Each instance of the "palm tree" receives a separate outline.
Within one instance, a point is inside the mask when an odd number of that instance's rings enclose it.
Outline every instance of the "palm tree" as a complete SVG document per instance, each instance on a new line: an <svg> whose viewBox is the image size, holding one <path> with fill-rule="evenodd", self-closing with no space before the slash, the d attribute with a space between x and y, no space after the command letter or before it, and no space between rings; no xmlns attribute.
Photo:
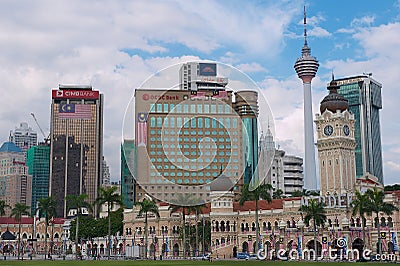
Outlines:
<svg viewBox="0 0 400 266"><path fill-rule="evenodd" d="M371 210L371 203L370 199L367 194L363 194L358 191L355 192L355 197L352 202L351 204L352 208L352 215L354 216L358 214L361 217L362 221L362 227L363 241L364 247L366 246L365 241L365 214L370 215L372 214Z"/></svg>
<svg viewBox="0 0 400 266"><path fill-rule="evenodd" d="M277 189L277 190L273 192L273 194L272 198L275 199L281 199L285 196L282 194L284 194L282 190L281 189Z"/></svg>
<svg viewBox="0 0 400 266"><path fill-rule="evenodd" d="M193 198L193 194L185 193L187 194L178 194L178 197L172 201L173 205L172 203L169 208L171 213L176 212L181 210L182 212L182 221L183 227L182 225L183 231L183 255L185 259L186 257L186 224L185 217L187 213L189 213L195 209L192 208L196 205L194 205L197 201Z"/></svg>
<svg viewBox="0 0 400 266"><path fill-rule="evenodd" d="M148 244L148 213L153 213L158 219L160 216L158 207L154 201L147 199L145 199L141 202L135 202L135 206L139 206L140 209L138 215L141 216L144 214L145 218L145 258L147 258Z"/></svg>
<svg viewBox="0 0 400 266"><path fill-rule="evenodd" d="M302 205L299 209L299 211L305 214L304 221L307 226L312 218L313 221L314 231L314 247L316 254L318 250L317 247L317 226L324 226L325 223L327 219L325 207L325 203L318 201L315 199L312 199L308 200L308 205Z"/></svg>
<svg viewBox="0 0 400 266"><path fill-rule="evenodd" d="M264 184L257 186L254 190L250 191L249 188L249 184L245 184L243 188L239 203L241 205L243 205L245 201L255 201L255 209L256 231L256 245L255 254L258 250L259 246L259 237L260 233L258 213L258 201L261 199L267 200L268 204L272 202L272 200L270 192L272 188L273 187L269 184Z"/></svg>
<svg viewBox="0 0 400 266"><path fill-rule="evenodd" d="M3 200L0 200L0 216L4 216L5 214L5 212L6 208L10 208L10 206L6 204L7 203Z"/></svg>
<svg viewBox="0 0 400 266"><path fill-rule="evenodd" d="M38 206L36 210L39 211L39 217L43 216L44 214L45 220L45 259L47 256L47 235L49 223L50 220L56 216L56 202L52 196L49 197L40 199L38 203Z"/></svg>
<svg viewBox="0 0 400 266"><path fill-rule="evenodd" d="M82 194L78 195L67 195L66 198L67 203L70 208L76 208L77 210L76 220L75 237L75 246L76 258L78 258L78 242L79 222L79 218L82 214L82 208L86 207L90 210L92 209L90 205L86 200L89 196L86 194Z"/></svg>
<svg viewBox="0 0 400 266"><path fill-rule="evenodd" d="M10 217L14 217L15 221L17 221L19 222L18 233L18 250L17 252L18 256L18 260L20 256L20 246L21 224L21 220L23 215L28 215L30 214L29 209L30 211L30 207L22 203L16 203L14 208L11 211Z"/></svg>
<svg viewBox="0 0 400 266"><path fill-rule="evenodd" d="M116 194L117 188L118 187L111 187L105 188L101 187L99 191L99 196L96 200L95 202L99 207L104 204L107 204L108 225L108 234L107 239L108 237L108 242L111 243L110 234L111 236L111 220L110 215L111 211L114 207L114 204L117 204L121 206L123 205L121 197L117 192ZM107 249L108 251L108 260L110 257L110 247L109 245Z"/></svg>
<svg viewBox="0 0 400 266"><path fill-rule="evenodd" d="M398 211L399 209L394 205L390 203L384 202L384 191L380 190L378 190L375 186L373 190L369 189L365 192L371 202L369 210L370 211L376 214L377 225L378 231L378 254L382 253L381 241L380 224L379 217L379 213L382 212L387 215L392 215L394 211Z"/></svg>

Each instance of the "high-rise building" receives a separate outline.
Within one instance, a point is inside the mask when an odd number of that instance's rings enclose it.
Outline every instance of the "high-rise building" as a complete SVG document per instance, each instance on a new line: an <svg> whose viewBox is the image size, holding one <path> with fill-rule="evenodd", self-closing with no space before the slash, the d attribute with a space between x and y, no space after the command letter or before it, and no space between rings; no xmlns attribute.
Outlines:
<svg viewBox="0 0 400 266"><path fill-rule="evenodd" d="M101 184L102 173L101 169L103 156L102 152L103 130L103 95L99 91L93 90L91 86L69 85L60 85L58 89L52 91L51 118L51 143L50 154L51 158L50 165L50 193L55 199L57 203L57 214L66 218L68 212L65 197L71 195L87 194L89 203L93 203L97 197L98 189Z"/></svg>
<svg viewBox="0 0 400 266"><path fill-rule="evenodd" d="M290 196L294 191L303 191L303 161L301 157L286 154L284 150L275 147L275 143L270 129L268 129L266 133L261 135L259 143L259 155L261 159L258 164L259 176L265 177L264 182L266 184L271 184L274 192L280 190L282 191L284 196ZM272 161L268 160L268 156L273 156ZM268 151L272 151L267 156L262 153L268 153Z"/></svg>
<svg viewBox="0 0 400 266"><path fill-rule="evenodd" d="M24 153L26 157L26 151L33 146L37 146L37 132L32 129L32 128L27 125L29 124L25 122L21 122L19 127L16 127L14 131L10 131L9 141L15 143Z"/></svg>
<svg viewBox="0 0 400 266"><path fill-rule="evenodd" d="M102 178L101 185L103 186L110 185L111 183L111 176L109 167L106 160L105 159L103 155L102 164Z"/></svg>
<svg viewBox="0 0 400 266"><path fill-rule="evenodd" d="M0 200L6 201L5 203L13 208L16 203L21 203L31 207L31 205L32 178L28 173L28 169L25 163L25 159L24 154L21 149L12 142L4 142L0 148ZM6 216L10 216L10 209L6 207Z"/></svg>
<svg viewBox="0 0 400 266"><path fill-rule="evenodd" d="M312 102L311 87L311 81L315 76L319 66L317 59L311 55L311 50L307 43L306 20L306 11L304 6L304 45L302 49L302 57L298 58L294 66L299 78L302 80L304 93L304 131L305 145L304 168L304 185L306 189L317 191L317 179L315 157L314 135L313 122Z"/></svg>
<svg viewBox="0 0 400 266"><path fill-rule="evenodd" d="M136 194L135 191L136 185L135 187L136 182L134 176L135 176L136 166L132 164L135 162L136 153L135 142L134 140L129 140L125 139L121 146L121 194L123 203L126 208L132 208L136 200L135 198Z"/></svg>
<svg viewBox="0 0 400 266"><path fill-rule="evenodd" d="M317 143L320 168L321 190L321 196L350 193L354 191L354 187L356 182L355 171L355 155L354 150L356 146L356 142L354 138L354 115L348 111L349 105L344 96L337 93L339 87L333 79L327 89L331 92L321 101L320 108L321 114L317 114L315 120L317 131L318 139Z"/></svg>
<svg viewBox="0 0 400 266"><path fill-rule="evenodd" d="M246 176L246 183L254 175L258 160L257 124L258 106L258 97L257 92L249 91L239 91L235 93L236 102L232 98L232 91L226 90L223 85L228 83L228 79L217 77L217 65L209 63L189 63L183 65L180 70L180 78L189 82L184 86L174 90L152 89L136 89L135 94L135 144L136 156L134 164L136 171L135 175L138 185L135 192L137 201L141 199L145 192L158 199L169 201L177 198L179 194L190 193L203 200L209 200L210 184L223 172L225 176L232 180L232 184L237 183L232 189L236 192L240 191L243 181L242 176ZM196 83L190 83L189 80L193 81L192 71L197 71Z"/></svg>
<svg viewBox="0 0 400 266"><path fill-rule="evenodd" d="M37 203L40 199L49 197L49 185L50 163L50 147L48 143L42 143L37 146L30 147L27 152L27 157L26 164L28 168L28 172L32 177L32 197L31 212L33 216L37 207Z"/></svg>
<svg viewBox="0 0 400 266"><path fill-rule="evenodd" d="M363 75L348 77L335 80L339 86L338 93L342 95L348 100L349 106L349 111L354 114L355 122L355 130L354 134L357 145L355 150L356 166L356 176L359 178L369 173L377 177L379 182L383 184L383 173L382 154L381 137L379 112L382 107L382 102L381 91L382 85L369 75Z"/></svg>

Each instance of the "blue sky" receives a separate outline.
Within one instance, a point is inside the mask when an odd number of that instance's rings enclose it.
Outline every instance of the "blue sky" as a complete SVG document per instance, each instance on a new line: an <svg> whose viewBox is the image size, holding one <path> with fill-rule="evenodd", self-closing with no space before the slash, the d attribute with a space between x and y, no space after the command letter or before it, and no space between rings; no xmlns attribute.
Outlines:
<svg viewBox="0 0 400 266"><path fill-rule="evenodd" d="M308 27L308 43L320 63L320 68L313 82L313 112L318 112L319 101L326 95L326 86L333 70L336 78L372 72L374 78L383 84L383 105L381 120L385 184L399 183L400 171L400 139L397 135L400 129L400 120L397 115L400 78L400 1L345 0L331 1L122 1L3 1L0 13L0 78L2 85L0 92L0 135L5 142L10 130L23 121L28 122L34 129L38 130L29 114L34 111L44 130L49 132L51 89L61 84L90 84L105 94L104 154L110 166L113 180L119 179L119 157L123 116L131 94L144 80L157 71L170 65L190 60L202 59L216 61L231 65L241 70L252 78L265 93L275 118L277 144L291 154L303 156L303 146L302 87L293 67L303 45L303 5L307 7Z"/></svg>

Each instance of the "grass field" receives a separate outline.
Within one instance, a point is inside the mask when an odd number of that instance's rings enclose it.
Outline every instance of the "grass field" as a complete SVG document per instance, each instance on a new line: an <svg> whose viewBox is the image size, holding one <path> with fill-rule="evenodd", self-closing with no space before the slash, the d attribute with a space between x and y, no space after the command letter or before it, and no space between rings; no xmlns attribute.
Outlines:
<svg viewBox="0 0 400 266"><path fill-rule="evenodd" d="M26 261L28 260L20 261L15 261L8 260L6 261L0 260L0 265L19 265L40 266L53 265L51 266L64 265L97 265L111 266L115 265L122 266L128 265L143 266L192 266L190 265L199 266L205 265L212 266L226 266L230 265L237 266L246 266L244 265L253 266L263 265L274 266L317 266L316 263L322 263L326 266L333 266L337 265L344 266L348 266L352 265L355 266L355 262L311 262L307 261L297 262L267 261L263 261L225 260L220 260L212 262L204 261L199 261L181 260L177 261L173 260L155 261L144 261L140 260L136 261L129 260L123 261L88 261L90 260L82 261L44 261L40 260ZM356 265L362 265L373 266L382 265L382 263L375 263L370 262L366 263L356 263Z"/></svg>

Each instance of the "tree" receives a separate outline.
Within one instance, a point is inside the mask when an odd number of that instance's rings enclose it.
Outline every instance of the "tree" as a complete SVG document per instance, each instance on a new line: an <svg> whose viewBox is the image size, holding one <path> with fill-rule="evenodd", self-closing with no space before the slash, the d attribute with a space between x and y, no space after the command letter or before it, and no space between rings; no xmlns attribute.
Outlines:
<svg viewBox="0 0 400 266"><path fill-rule="evenodd" d="M111 187L105 188L101 187L99 191L99 195L95 202L98 206L100 208L102 204L107 204L108 227L108 243L111 243L110 235L111 229L111 218L110 213L113 208L114 208L114 204L117 204L121 206L123 205L121 197L117 192L116 194L117 188L118 187ZM109 244L107 248L108 252L108 259L110 258L110 254L111 248Z"/></svg>
<svg viewBox="0 0 400 266"><path fill-rule="evenodd" d="M45 216L45 259L47 256L47 235L49 223L50 220L56 216L56 202L52 196L49 197L40 199L38 203L38 206L36 210L39 211L39 217Z"/></svg>
<svg viewBox="0 0 400 266"><path fill-rule="evenodd" d="M89 210L93 210L92 209L90 205L86 200L89 196L86 194L82 194L78 195L67 195L66 198L67 203L70 209L71 208L76 208L77 210L76 220L75 237L75 246L76 258L78 258L78 241L79 223L79 219L82 214L82 208L88 208Z"/></svg>
<svg viewBox="0 0 400 266"><path fill-rule="evenodd" d="M365 214L370 215L371 215L371 203L370 199L367 194L363 194L358 191L355 192L355 197L352 202L351 204L352 210L352 215L354 216L358 214L361 217L362 221L362 226L363 242L365 248L365 242Z"/></svg>
<svg viewBox="0 0 400 266"><path fill-rule="evenodd" d="M190 213L194 208L194 204L199 201L197 201L193 198L193 194L192 194L186 193L188 194L178 194L178 196L176 199L172 200L172 203L169 208L171 213L176 212L181 210L182 211L182 215L183 245L183 255L185 259L186 257L186 223L185 219L186 213Z"/></svg>
<svg viewBox="0 0 400 266"><path fill-rule="evenodd" d="M309 220L313 220L314 234L314 247L317 257L317 226L324 226L325 223L327 219L325 207L325 203L318 201L315 199L311 199L309 200L308 201L308 205L302 205L299 209L299 211L306 215L304 217L305 224L309 224Z"/></svg>
<svg viewBox="0 0 400 266"><path fill-rule="evenodd" d="M300 197L304 196L304 192L300 190L297 190L292 192L291 197Z"/></svg>
<svg viewBox="0 0 400 266"><path fill-rule="evenodd" d="M15 221L16 221L19 223L18 232L18 250L17 252L18 256L18 260L20 256L20 251L21 247L20 243L21 239L21 220L23 215L25 215L29 216L30 212L29 213L30 207L22 203L16 203L14 208L11 211L10 217L14 217Z"/></svg>
<svg viewBox="0 0 400 266"><path fill-rule="evenodd" d="M3 200L0 200L0 216L4 216L5 214L5 212L6 208L10 208L10 206L6 204L7 203Z"/></svg>
<svg viewBox="0 0 400 266"><path fill-rule="evenodd" d="M138 215L141 216L144 214L145 218L145 258L147 258L148 244L148 213L153 213L158 219L160 216L158 207L154 201L147 199L145 199L141 202L135 202L135 206L138 206L140 209Z"/></svg>
<svg viewBox="0 0 400 266"><path fill-rule="evenodd" d="M284 194L282 190L281 189L277 189L277 190L273 192L273 194L272 198L275 199L281 199L285 196L282 194Z"/></svg>
<svg viewBox="0 0 400 266"><path fill-rule="evenodd" d="M258 251L259 247L259 242L260 232L258 214L258 201L261 199L267 200L268 204L272 202L272 200L270 192L272 188L273 187L269 184L264 184L257 186L254 190L250 191L249 188L249 184L245 184L243 188L239 203L241 205L243 205L245 201L255 201L255 210L256 232L256 248L255 253Z"/></svg>
<svg viewBox="0 0 400 266"><path fill-rule="evenodd" d="M392 215L394 211L398 211L399 209L394 205L390 203L384 202L384 191L378 189L375 186L373 190L369 189L365 193L371 202L369 210L370 211L376 214L377 225L378 231L378 254L382 254L381 241L380 224L379 217L379 213L382 212L387 215Z"/></svg>

